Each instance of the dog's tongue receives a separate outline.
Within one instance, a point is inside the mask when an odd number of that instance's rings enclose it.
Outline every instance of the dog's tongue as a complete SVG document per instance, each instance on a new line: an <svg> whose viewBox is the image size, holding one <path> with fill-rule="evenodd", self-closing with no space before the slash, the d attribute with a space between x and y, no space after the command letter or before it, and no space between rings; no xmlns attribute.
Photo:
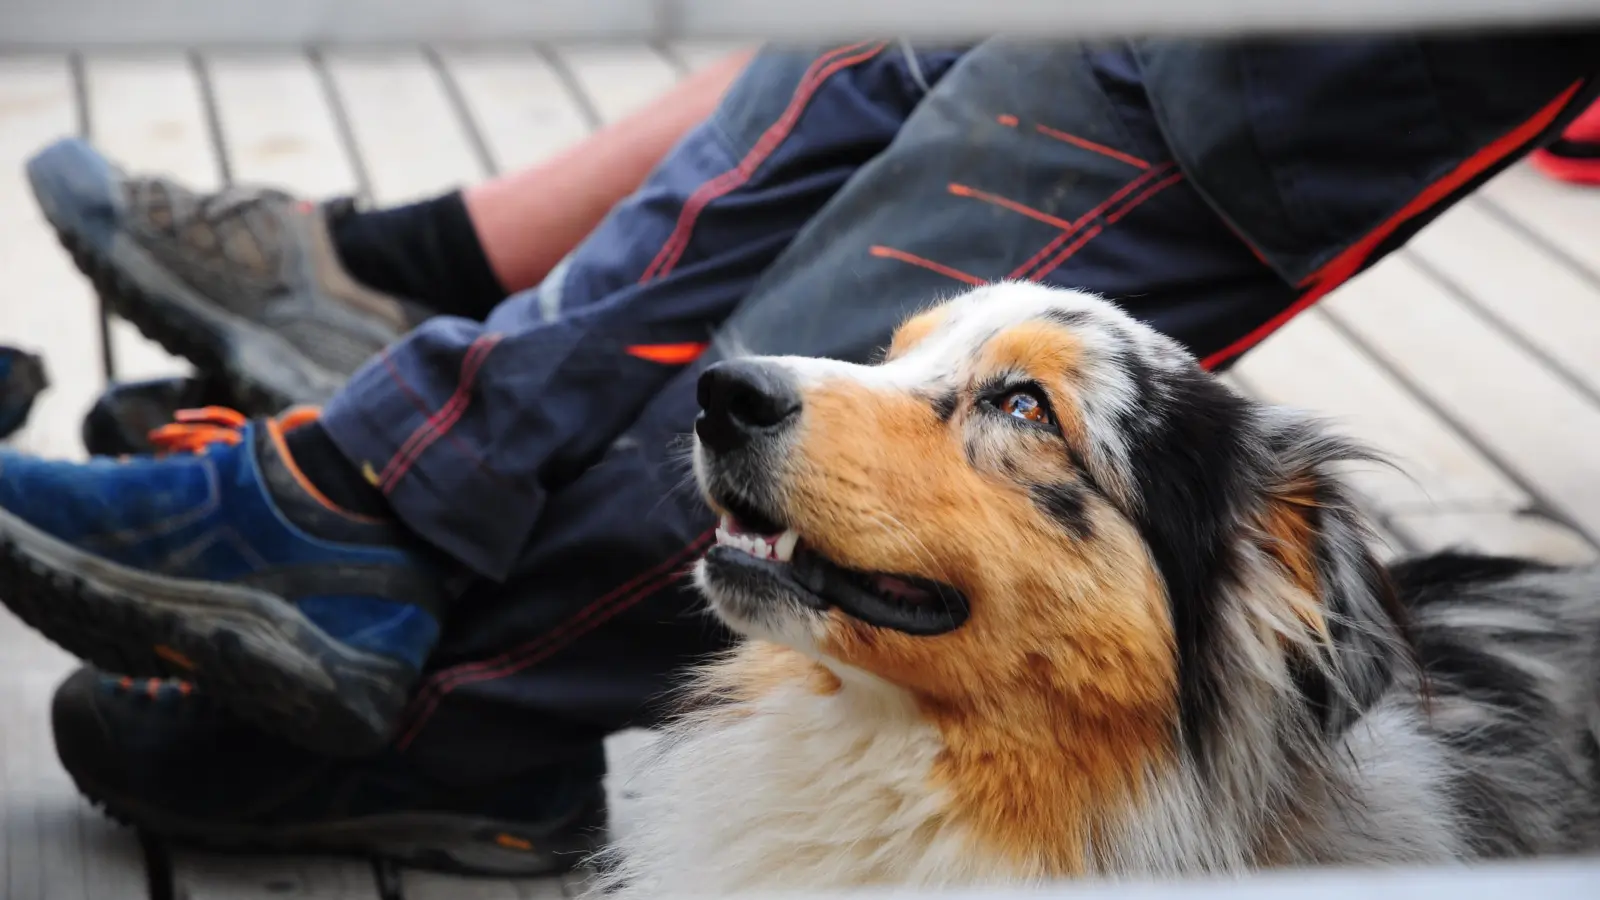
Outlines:
<svg viewBox="0 0 1600 900"><path fill-rule="evenodd" d="M885 594L905 602L916 603L924 602L931 597L930 592L895 576L878 574L872 578L874 588Z"/></svg>

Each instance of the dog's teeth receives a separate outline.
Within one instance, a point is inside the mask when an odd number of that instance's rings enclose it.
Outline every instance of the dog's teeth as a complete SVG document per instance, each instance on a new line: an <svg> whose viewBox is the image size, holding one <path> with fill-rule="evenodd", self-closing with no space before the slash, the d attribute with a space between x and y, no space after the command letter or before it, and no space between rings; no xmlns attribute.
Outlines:
<svg viewBox="0 0 1600 900"><path fill-rule="evenodd" d="M758 538L754 543L751 549L752 555L759 559L767 559L769 554L770 546L766 541Z"/></svg>
<svg viewBox="0 0 1600 900"><path fill-rule="evenodd" d="M731 534L733 529L733 520L731 515L726 513L721 516L719 524L719 532Z"/></svg>
<svg viewBox="0 0 1600 900"><path fill-rule="evenodd" d="M786 563L792 560L793 553L799 539L798 533L792 529L787 529L776 540L773 546L773 556L777 561Z"/></svg>
<svg viewBox="0 0 1600 900"><path fill-rule="evenodd" d="M725 527L718 527L715 532L716 543L726 545L732 543L732 535L727 531Z"/></svg>

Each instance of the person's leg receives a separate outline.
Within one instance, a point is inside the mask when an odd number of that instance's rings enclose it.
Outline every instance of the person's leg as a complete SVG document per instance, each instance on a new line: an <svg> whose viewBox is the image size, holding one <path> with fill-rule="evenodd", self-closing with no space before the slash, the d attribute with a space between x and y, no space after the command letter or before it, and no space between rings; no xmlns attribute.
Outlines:
<svg viewBox="0 0 1600 900"><path fill-rule="evenodd" d="M751 52L738 52L694 74L658 100L545 163L467 188L462 194L484 252L506 294L535 287L567 253L578 245L622 198L636 189L651 171L690 130L711 115L726 90L750 60Z"/></svg>
<svg viewBox="0 0 1600 900"><path fill-rule="evenodd" d="M363 368L324 409L320 426L409 526L478 575L496 582L509 576L549 493L592 465L660 387L703 351L713 331L806 223L858 169L882 151L957 51L934 52L913 69L899 50L882 41L846 44L818 56L773 53L757 60L725 98L715 115L680 144L643 187L620 204L558 270L533 290L502 303L483 324L445 316L429 321Z"/></svg>
<svg viewBox="0 0 1600 900"><path fill-rule="evenodd" d="M749 56L741 52L682 82L649 107L619 122L545 164L406 206L362 212L344 198L315 204L266 188L235 186L208 196L163 178L126 176L82 141L64 140L39 153L28 165L29 179L46 217L108 304L166 347L215 377L208 386L167 384L117 392L100 405L98 435L128 406L128 418L168 394L225 392L251 414L272 414L292 404L322 402L363 362L428 315L445 314L481 319L511 292L533 286L598 223L612 205L632 192L681 137L708 115Z"/></svg>
<svg viewBox="0 0 1600 900"><path fill-rule="evenodd" d="M62 696L63 757L86 792L164 835L238 836L254 842L334 836L392 853L417 832L387 833L367 820L379 811L431 798L463 826L484 797L555 789L555 774L530 757L511 773L441 768L426 776L378 757L337 763L333 755L370 753L388 736L387 701L403 693L444 618L455 618L453 581L505 577L498 554L515 556L538 493L584 466L577 456L551 456L573 472L514 472L529 461L517 451L486 472L464 434L443 435L462 402L439 379L481 370L473 394L529 400L528 415L494 422L511 441L532 435L568 452L575 440L607 441L599 429L621 430L620 408L638 406L688 360L683 336L706 337L798 230L858 166L883 149L955 51L928 55L915 67L882 43L859 43L821 54L774 53L755 62L712 121L686 139L645 185L572 255L558 288L510 298L484 325L457 318L436 318L346 389L405 401L406 413L369 436L412 454L405 489L344 457L329 438L340 435L336 403L319 424L301 417L243 423L220 409L161 433L173 455L127 462L55 463L12 454L0 461L0 577L9 587L3 599L33 625L101 667L133 676L178 674L194 682L193 696L250 716L261 728L186 712L195 707L156 687L178 719L138 715L139 693L81 679ZM203 745L205 728L217 728L216 743L237 747L246 728L261 748L286 748L293 739L316 749L267 754L288 763L247 780L199 770L186 745ZM424 520L437 488L478 509L485 521L453 540L442 530L407 537L390 514ZM489 498L451 489L438 478L458 463L425 453L430 439L471 457L471 469L494 484ZM547 826L568 835L586 820L580 809L532 805L524 830ZM617 408L569 409L572 388L602 378ZM561 754L561 771L594 778L594 742ZM403 779L417 791L370 794L360 786L373 779ZM342 784L296 777L312 766ZM360 433L375 407L343 422ZM437 403L432 415L418 416L413 403ZM234 760L218 755L214 765L232 773Z"/></svg>
<svg viewBox="0 0 1600 900"><path fill-rule="evenodd" d="M752 54L740 51L684 80L656 101L542 164L507 174L419 204L346 216L332 224L332 239L341 260L357 280L382 291L414 300L436 313L481 320L509 294L535 287L622 199L634 191L685 135L709 116Z"/></svg>

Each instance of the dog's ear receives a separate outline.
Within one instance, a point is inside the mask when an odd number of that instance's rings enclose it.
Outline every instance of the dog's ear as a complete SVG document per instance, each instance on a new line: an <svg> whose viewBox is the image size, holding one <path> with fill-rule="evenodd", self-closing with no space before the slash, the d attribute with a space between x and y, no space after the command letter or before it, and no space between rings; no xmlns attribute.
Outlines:
<svg viewBox="0 0 1600 900"><path fill-rule="evenodd" d="M1336 733L1360 716L1391 682L1398 655L1396 604L1384 570L1369 546L1364 520L1348 496L1336 471L1340 463L1373 457L1305 416L1256 404L1196 369L1158 371L1126 362L1122 367L1134 373L1143 406L1122 423L1130 476L1140 495L1129 510L1167 587L1180 668L1180 706L1187 743L1201 756L1237 691L1234 680L1253 664L1229 636L1226 621L1251 612L1235 604L1255 602L1260 573L1250 567L1261 562L1279 569L1281 591L1268 591L1272 601L1289 607L1256 611L1274 619L1290 661L1293 679L1324 728Z"/></svg>
<svg viewBox="0 0 1600 900"><path fill-rule="evenodd" d="M1296 630L1285 643L1297 686L1327 732L1338 733L1358 718L1387 689L1405 655L1405 622L1391 581L1373 549L1371 532L1336 470L1341 462L1375 459L1371 454L1328 433L1318 422L1301 419L1278 423L1268 442L1274 447L1276 473L1267 487L1258 525L1262 553L1289 584L1280 599L1288 608L1281 611Z"/></svg>

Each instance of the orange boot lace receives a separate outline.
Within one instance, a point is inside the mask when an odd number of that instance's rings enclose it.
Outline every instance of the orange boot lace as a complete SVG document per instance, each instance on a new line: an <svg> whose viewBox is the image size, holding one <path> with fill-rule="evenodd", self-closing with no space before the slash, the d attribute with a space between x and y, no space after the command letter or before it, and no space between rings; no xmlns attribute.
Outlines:
<svg viewBox="0 0 1600 900"><path fill-rule="evenodd" d="M174 421L150 432L148 438L159 454L178 453L200 453L212 444L237 445L243 440L242 430L249 420L239 411L227 407L210 406L201 408L178 410L174 415ZM313 407L297 407L282 414L275 423L279 429L287 431L315 420L320 411Z"/></svg>

